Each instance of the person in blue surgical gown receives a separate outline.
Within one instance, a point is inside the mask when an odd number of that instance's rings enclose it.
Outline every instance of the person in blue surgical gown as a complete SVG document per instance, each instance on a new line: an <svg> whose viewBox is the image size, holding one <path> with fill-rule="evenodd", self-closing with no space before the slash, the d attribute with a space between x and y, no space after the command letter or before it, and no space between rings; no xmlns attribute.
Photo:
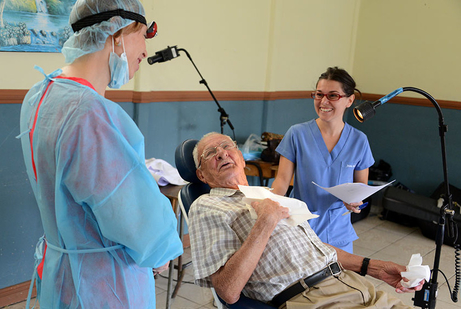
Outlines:
<svg viewBox="0 0 461 309"><path fill-rule="evenodd" d="M137 0L77 0L69 17L74 33L65 44L62 50L68 65L48 75L28 92L22 105L20 122L22 147L28 174L39 208L45 236L40 240L35 253L38 297L40 308L155 308L155 287L154 274L166 269L169 261L182 254L182 245L176 230L176 219L169 201L161 192L145 165L144 138L134 122L120 106L104 98L106 87L117 88L128 82L139 68L139 64L147 55L145 39L154 36L156 24L147 24L142 4Z"/></svg>
<svg viewBox="0 0 461 309"><path fill-rule="evenodd" d="M280 155L280 162L277 176L272 185L274 193L285 195L293 175L294 179L293 188L289 196L305 201L312 213L320 216L308 222L322 241L351 253L353 252L353 241L358 238L351 223L350 216L342 216L346 211L361 212L357 208L362 202L350 204L345 203L312 183L312 181L323 187L330 187L341 184L355 182L368 183L368 170L374 161L366 135L343 121L344 112L353 104L355 98L356 84L352 77L343 69L336 67L330 67L320 77L313 93L314 105L318 118L304 123L293 125L287 132L276 150Z"/></svg>

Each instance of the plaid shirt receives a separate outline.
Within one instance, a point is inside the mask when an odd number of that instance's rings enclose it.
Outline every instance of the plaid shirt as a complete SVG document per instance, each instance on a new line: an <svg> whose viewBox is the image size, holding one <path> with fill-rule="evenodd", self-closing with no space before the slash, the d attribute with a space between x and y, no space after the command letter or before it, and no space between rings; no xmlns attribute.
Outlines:
<svg viewBox="0 0 461 309"><path fill-rule="evenodd" d="M191 239L191 247L194 270L195 284L206 287L212 287L210 276L222 267L228 260L241 246L248 236L255 222L250 216L250 212L242 200L244 196L240 191L231 189L213 188L210 193L199 197L192 205L189 216L189 232ZM337 260L336 251L324 244L312 230L307 222L303 223L295 227L279 224L275 228L261 257L257 266L243 290L245 296L263 301L270 301L276 295L300 279L307 277Z"/></svg>

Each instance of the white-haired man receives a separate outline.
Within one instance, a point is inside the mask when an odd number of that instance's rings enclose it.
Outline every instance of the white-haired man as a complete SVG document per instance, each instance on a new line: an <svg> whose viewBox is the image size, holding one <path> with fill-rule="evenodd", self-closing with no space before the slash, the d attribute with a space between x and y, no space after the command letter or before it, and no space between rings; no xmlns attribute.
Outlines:
<svg viewBox="0 0 461 309"><path fill-rule="evenodd" d="M189 232L191 237L192 257L194 264L194 276L197 284L207 287L213 286L222 299L228 303L235 303L242 292L249 297L273 304L282 308L395 308L412 308L402 303L398 298L380 291L376 291L373 284L357 273L370 275L395 287L397 293L410 292L421 289L424 280L415 288L406 288L401 285L402 278L400 272L405 271L405 267L392 262L372 260L351 254L323 243L312 230L306 221L295 227L279 224L280 220L289 217L288 209L269 199L251 203L257 214L257 220L251 219L250 212L242 200L244 196L238 189L238 185L248 185L244 170L245 162L235 143L227 136L216 133L209 133L202 138L194 150L198 178L212 187L210 193L199 197L191 207Z"/></svg>

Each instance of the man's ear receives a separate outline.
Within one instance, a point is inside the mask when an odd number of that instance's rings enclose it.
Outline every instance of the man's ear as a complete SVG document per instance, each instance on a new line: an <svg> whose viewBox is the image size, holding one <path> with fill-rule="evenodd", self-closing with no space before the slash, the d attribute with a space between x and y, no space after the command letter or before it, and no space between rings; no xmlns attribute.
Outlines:
<svg viewBox="0 0 461 309"><path fill-rule="evenodd" d="M200 181L201 181L206 184L208 182L206 182L202 172L200 169L196 169L196 174Z"/></svg>

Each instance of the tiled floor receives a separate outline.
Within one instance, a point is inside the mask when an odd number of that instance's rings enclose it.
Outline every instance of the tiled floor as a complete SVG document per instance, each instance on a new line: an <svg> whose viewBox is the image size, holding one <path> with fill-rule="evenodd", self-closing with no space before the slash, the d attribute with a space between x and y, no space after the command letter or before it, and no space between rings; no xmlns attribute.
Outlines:
<svg viewBox="0 0 461 309"><path fill-rule="evenodd" d="M372 258L384 260L391 260L406 266L412 254L419 253L423 256L423 264L428 264L432 269L435 252L435 241L424 237L419 229L408 227L380 219L381 208L373 205L369 216L365 219L355 223L354 226L360 238L354 244L355 253ZM171 309L192 309L205 308L210 309L214 308L212 294L210 290L193 285L192 266L186 269L186 275L177 295L172 301ZM444 245L442 249L440 268L448 278L452 289L454 284L454 248ZM460 303L453 303L450 298L447 286L441 273L438 278L439 288L436 307L444 309L461 309ZM157 308L166 308L167 277L159 277L156 284ZM407 305L413 305L414 294L396 294L390 286L373 278L368 277L380 289L392 293L403 300ZM6 307L10 309L25 308L25 302ZM190 250L186 248L185 261L190 260ZM167 271L161 275L167 276Z"/></svg>

